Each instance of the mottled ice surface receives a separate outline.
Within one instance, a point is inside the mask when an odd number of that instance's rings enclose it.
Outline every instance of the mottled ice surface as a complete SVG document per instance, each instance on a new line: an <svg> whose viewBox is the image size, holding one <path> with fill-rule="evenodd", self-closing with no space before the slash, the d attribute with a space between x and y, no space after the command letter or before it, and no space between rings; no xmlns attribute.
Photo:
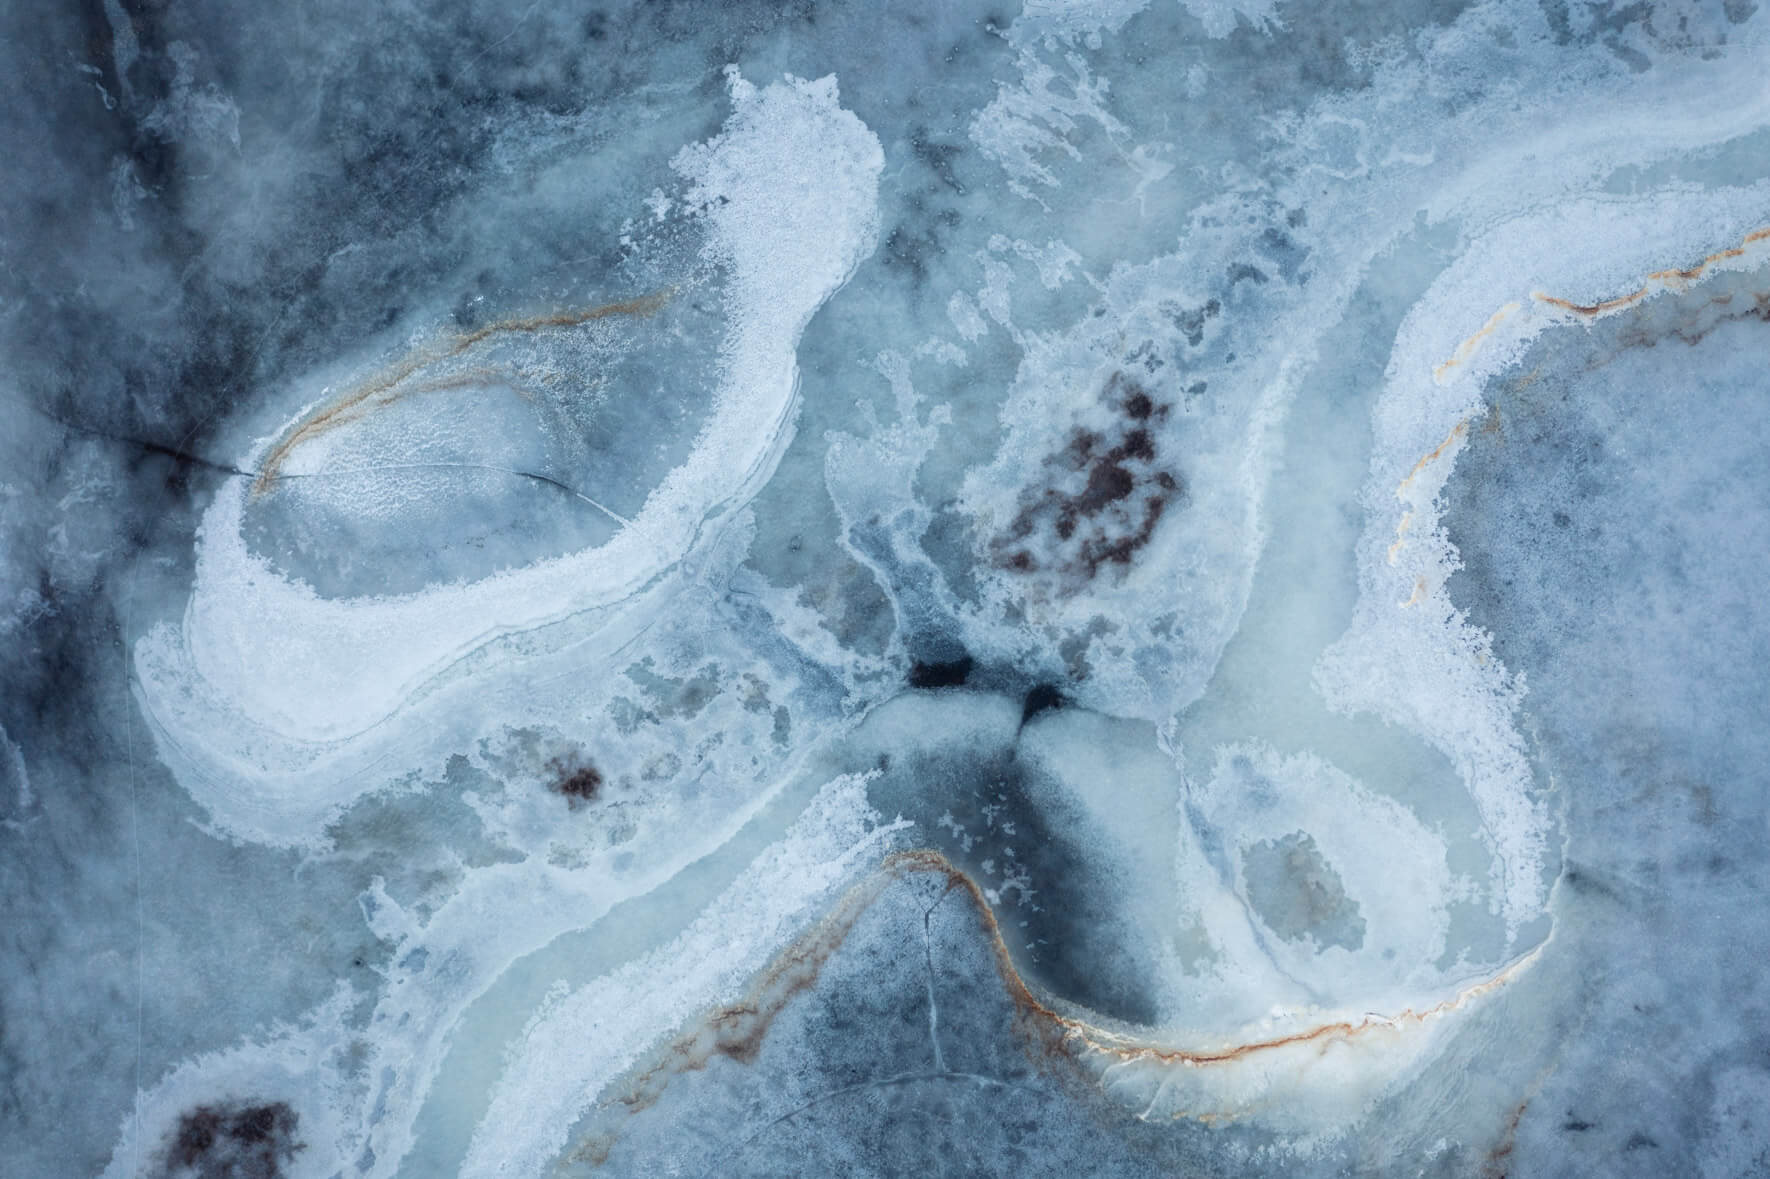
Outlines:
<svg viewBox="0 0 1770 1179"><path fill-rule="evenodd" d="M229 1179L629 1176L1770 1175L1770 224L1770 12L1751 0L1282 1L251 5L232 0L18 2L4 9L0 350L0 1175Z"/></svg>

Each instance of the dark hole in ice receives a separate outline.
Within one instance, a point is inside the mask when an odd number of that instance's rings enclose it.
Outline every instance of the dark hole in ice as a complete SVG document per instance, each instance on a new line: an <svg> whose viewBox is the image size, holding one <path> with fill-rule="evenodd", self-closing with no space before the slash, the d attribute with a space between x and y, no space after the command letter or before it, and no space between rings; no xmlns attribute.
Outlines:
<svg viewBox="0 0 1770 1179"><path fill-rule="evenodd" d="M910 687L921 689L960 686L966 682L975 663L968 654L950 661L918 661L912 664L909 674Z"/></svg>
<svg viewBox="0 0 1770 1179"><path fill-rule="evenodd" d="M584 805L597 799L603 784L603 776L593 765L576 757L566 758L554 758L549 764L549 770L554 776L549 788L566 798L570 807L575 810Z"/></svg>
<svg viewBox="0 0 1770 1179"><path fill-rule="evenodd" d="M258 1104L202 1105L182 1114L166 1152L163 1175L195 1176L205 1179L277 1179L284 1174L283 1165L305 1146L294 1138L299 1116L284 1102Z"/></svg>
<svg viewBox="0 0 1770 1179"><path fill-rule="evenodd" d="M1021 721L1023 725L1042 712L1060 708L1065 704L1065 700L1057 687L1051 684L1038 684L1026 694Z"/></svg>

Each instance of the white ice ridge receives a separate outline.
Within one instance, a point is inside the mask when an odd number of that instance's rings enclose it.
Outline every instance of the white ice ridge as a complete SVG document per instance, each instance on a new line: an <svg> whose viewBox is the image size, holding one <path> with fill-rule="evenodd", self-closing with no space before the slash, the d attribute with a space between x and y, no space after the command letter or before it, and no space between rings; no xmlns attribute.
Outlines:
<svg viewBox="0 0 1770 1179"><path fill-rule="evenodd" d="M772 954L808 926L839 887L885 856L893 833L910 825L904 820L882 825L867 801L864 776L848 775L827 784L794 824L682 933L667 944L566 995L534 1017L513 1049L486 1114L476 1129L461 1174L473 1179L541 1175L566 1143L570 1127L613 1080L635 1064L641 1053L714 1003L733 1000Z"/></svg>
<svg viewBox="0 0 1770 1179"><path fill-rule="evenodd" d="M1348 633L1325 652L1316 669L1317 685L1337 708L1370 710L1422 733L1452 759L1480 810L1484 837L1494 853L1499 907L1512 930L1541 911L1548 883L1544 876L1551 822L1512 718L1524 687L1492 657L1490 636L1469 625L1446 591L1446 581L1462 562L1439 520L1439 496L1472 429L1487 406L1485 385L1546 329L1582 330L1579 308L1693 281L1666 270L1753 265L1770 253L1770 241L1746 239L1770 220L1770 186L1709 191L1680 185L1639 196L1586 196L1501 223L1473 242L1409 312L1396 339L1377 408L1372 469L1363 496L1368 521L1357 551L1361 597Z"/></svg>
<svg viewBox="0 0 1770 1179"><path fill-rule="evenodd" d="M155 627L135 647L139 691L163 756L219 825L237 836L277 845L312 841L328 818L384 776L365 772L390 760L401 769L422 762L423 713L445 709L469 669L480 704L502 696L514 716L529 702L520 656L589 642L593 651L616 645L640 602L665 596L771 474L791 434L798 396L797 341L808 320L872 249L877 233L877 185L884 158L876 137L839 103L835 79L786 79L759 89L728 70L733 112L718 137L680 152L672 163L685 182L684 201L706 221L705 255L730 273L718 394L689 458L660 482L631 523L598 547L487 577L399 596L323 599L249 550L242 528L249 490L242 482L223 489L201 522L192 595L181 624ZM253 469L313 405L275 434L261 439L241 465Z"/></svg>

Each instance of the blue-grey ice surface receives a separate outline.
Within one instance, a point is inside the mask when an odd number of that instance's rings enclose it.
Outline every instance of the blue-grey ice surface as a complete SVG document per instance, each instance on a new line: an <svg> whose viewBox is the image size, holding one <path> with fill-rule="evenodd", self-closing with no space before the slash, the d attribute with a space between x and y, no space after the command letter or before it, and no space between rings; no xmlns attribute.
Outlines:
<svg viewBox="0 0 1770 1179"><path fill-rule="evenodd" d="M1770 1176L1770 12L1760 0L1213 0L256 4L232 0L17 1L4 7L0 341L0 1174L21 1179L642 1176Z"/></svg>

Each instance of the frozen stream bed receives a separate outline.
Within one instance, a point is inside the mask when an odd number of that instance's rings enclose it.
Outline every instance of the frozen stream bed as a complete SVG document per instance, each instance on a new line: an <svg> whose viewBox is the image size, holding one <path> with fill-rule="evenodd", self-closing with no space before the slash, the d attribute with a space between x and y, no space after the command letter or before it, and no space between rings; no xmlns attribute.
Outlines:
<svg viewBox="0 0 1770 1179"><path fill-rule="evenodd" d="M1770 603L1770 12L1756 2L1148 0L254 6L233 0L17 2L4 14L9 161L0 175L0 1175L121 1179L429 1179L434 1176L1745 1176L1770 1174Z"/></svg>

